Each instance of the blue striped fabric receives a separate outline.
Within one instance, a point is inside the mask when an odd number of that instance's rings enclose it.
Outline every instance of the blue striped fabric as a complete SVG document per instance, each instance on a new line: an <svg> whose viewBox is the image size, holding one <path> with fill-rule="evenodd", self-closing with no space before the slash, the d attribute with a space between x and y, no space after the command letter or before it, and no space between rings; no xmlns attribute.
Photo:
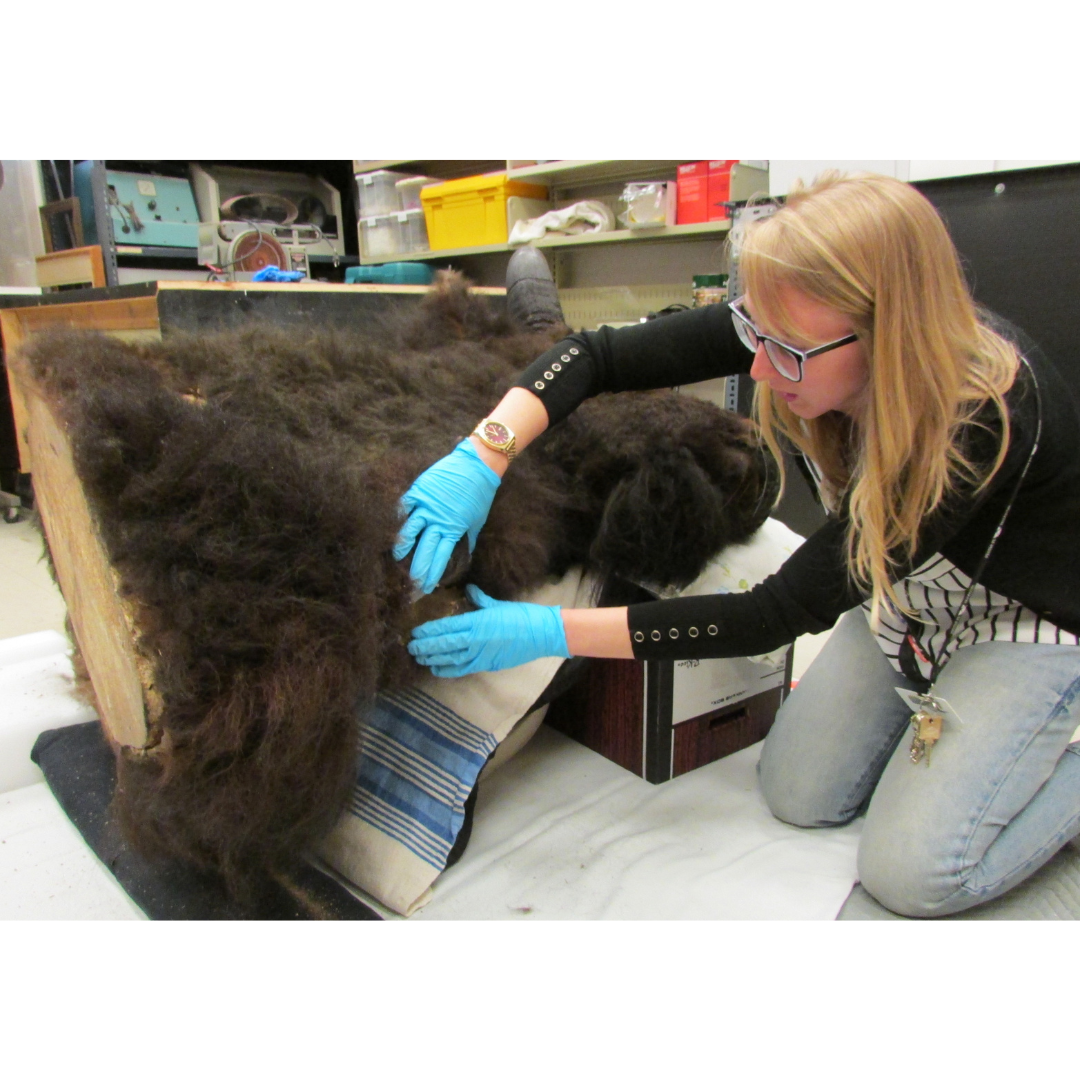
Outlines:
<svg viewBox="0 0 1080 1080"><path fill-rule="evenodd" d="M464 820L464 804L484 763L498 744L493 735L475 726L422 691L412 689L380 696L362 721L360 761L350 811L362 820L397 841L435 869L441 871Z"/></svg>

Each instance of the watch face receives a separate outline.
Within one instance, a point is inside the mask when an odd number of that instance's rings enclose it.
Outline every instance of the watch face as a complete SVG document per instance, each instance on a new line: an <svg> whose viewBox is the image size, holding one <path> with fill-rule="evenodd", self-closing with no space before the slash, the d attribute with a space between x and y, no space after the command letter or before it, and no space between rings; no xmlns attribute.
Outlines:
<svg viewBox="0 0 1080 1080"><path fill-rule="evenodd" d="M509 431L503 424L493 421L486 421L483 426L483 433L486 438L497 445L504 445L509 442L511 437Z"/></svg>

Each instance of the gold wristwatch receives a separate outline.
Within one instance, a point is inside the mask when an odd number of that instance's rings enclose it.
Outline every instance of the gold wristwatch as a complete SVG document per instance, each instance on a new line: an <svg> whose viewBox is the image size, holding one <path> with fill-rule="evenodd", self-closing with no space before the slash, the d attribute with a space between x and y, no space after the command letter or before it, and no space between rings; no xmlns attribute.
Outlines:
<svg viewBox="0 0 1080 1080"><path fill-rule="evenodd" d="M489 419L485 419L479 423L472 433L489 448L505 455L511 462L518 453L515 434L501 422Z"/></svg>

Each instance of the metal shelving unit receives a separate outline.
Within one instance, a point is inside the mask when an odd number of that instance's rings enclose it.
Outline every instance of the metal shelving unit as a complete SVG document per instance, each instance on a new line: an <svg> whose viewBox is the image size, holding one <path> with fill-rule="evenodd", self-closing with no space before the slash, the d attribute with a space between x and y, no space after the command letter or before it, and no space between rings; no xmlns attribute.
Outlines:
<svg viewBox="0 0 1080 1080"><path fill-rule="evenodd" d="M115 247L116 256L132 260L144 260L151 263L163 260L189 260L193 262L197 260L198 248L159 247L157 246L120 244ZM336 260L339 265L349 266L358 264L359 260L357 255L309 254L308 262L322 264L333 264Z"/></svg>
<svg viewBox="0 0 1080 1080"><path fill-rule="evenodd" d="M164 261L179 262L190 262L193 270L203 269L197 263L198 252L197 248L185 248L117 243L106 195L106 161L94 160L91 171L91 188L98 233L98 241L102 249L107 285L114 286L119 284L118 257L128 265L153 265ZM358 255L310 254L308 258L311 264L321 265L356 266L360 260Z"/></svg>
<svg viewBox="0 0 1080 1080"><path fill-rule="evenodd" d="M473 162L398 160L353 161L359 171L368 172L382 169L413 172L441 179L505 170L509 179L543 184L549 188L551 199L556 205L573 198L610 198L628 181L672 181L683 159L658 160L562 160L515 167L514 161L477 161ZM612 244L648 244L663 241L722 239L730 229L730 221L719 221L700 224L636 230L622 229L604 233L589 233L571 237L551 237L531 242L533 246L560 254ZM389 262L428 261L507 255L514 247L503 244L436 250L359 259L362 265L376 265ZM732 171L732 201L743 201L758 192L767 190L767 171L739 165Z"/></svg>
<svg viewBox="0 0 1080 1080"><path fill-rule="evenodd" d="M664 227L653 229L617 230L604 233L592 233L571 237L553 237L532 241L530 245L543 249L571 250L605 244L636 243L696 239L724 236L730 228L730 222L725 221L700 224ZM451 249L446 249L365 259L360 259L363 265L410 261L436 261L444 259L508 253L523 245L502 244Z"/></svg>
<svg viewBox="0 0 1080 1080"><path fill-rule="evenodd" d="M510 169L508 175L510 179L543 183L559 188L582 185L631 181L668 180L675 178L677 168L685 159L673 160L569 160L546 162L541 164Z"/></svg>

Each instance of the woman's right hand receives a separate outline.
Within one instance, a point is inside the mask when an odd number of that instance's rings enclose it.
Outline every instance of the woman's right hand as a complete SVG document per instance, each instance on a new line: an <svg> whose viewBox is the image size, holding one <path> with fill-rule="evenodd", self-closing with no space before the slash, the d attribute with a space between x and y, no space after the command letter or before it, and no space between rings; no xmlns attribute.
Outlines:
<svg viewBox="0 0 1080 1080"><path fill-rule="evenodd" d="M467 534L470 553L474 550L478 533L486 521L501 478L482 460L471 439L465 439L448 455L438 461L419 476L402 497L401 504L407 517L393 551L394 559L402 559L415 547L410 573L424 593L430 593L439 584L457 541Z"/></svg>

